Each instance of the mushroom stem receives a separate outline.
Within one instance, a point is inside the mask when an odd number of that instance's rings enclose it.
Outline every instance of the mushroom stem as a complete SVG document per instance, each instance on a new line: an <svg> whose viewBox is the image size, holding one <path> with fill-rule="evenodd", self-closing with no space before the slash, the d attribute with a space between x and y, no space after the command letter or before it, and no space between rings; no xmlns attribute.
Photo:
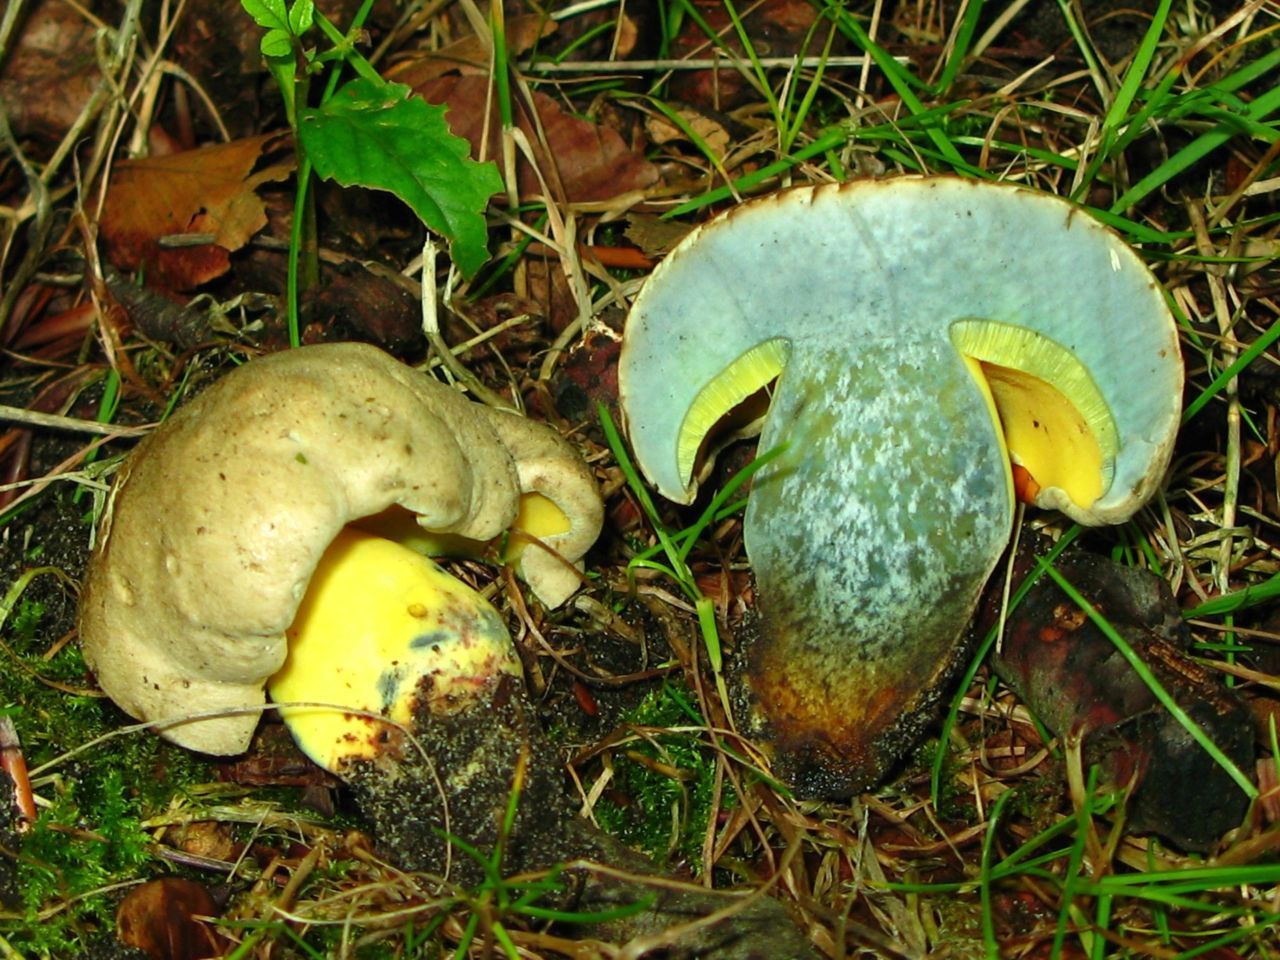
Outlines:
<svg viewBox="0 0 1280 960"><path fill-rule="evenodd" d="M865 343L855 355L796 351L781 378L760 443L763 450L786 445L755 477L744 522L745 543L759 589L760 635L741 656L749 732L774 745L775 771L805 795L829 795L878 780L920 733L939 691L964 652L957 639L1008 537L1012 516L1007 465L996 428L985 406L968 402L975 388L967 365L946 340ZM929 450L928 457L906 455L904 436L916 450ZM839 412L860 409L857 419Z"/></svg>

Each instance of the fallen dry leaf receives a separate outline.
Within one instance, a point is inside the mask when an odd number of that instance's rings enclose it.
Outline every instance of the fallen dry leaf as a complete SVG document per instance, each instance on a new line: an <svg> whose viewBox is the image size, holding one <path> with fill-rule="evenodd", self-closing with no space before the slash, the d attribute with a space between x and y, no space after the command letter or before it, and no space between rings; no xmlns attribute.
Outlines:
<svg viewBox="0 0 1280 960"><path fill-rule="evenodd" d="M719 162L727 155L731 142L730 134L720 122L691 107L681 107L676 111L688 129L703 142ZM689 141L690 137L680 126L665 117L654 115L646 118L646 132L655 144L662 145L675 141Z"/></svg>
<svg viewBox="0 0 1280 960"><path fill-rule="evenodd" d="M487 75L490 61L487 45L473 34L461 38L437 50L417 54L394 64L385 74L388 80L407 84L415 90L440 77L455 71L474 74ZM516 56L526 52L542 39L554 33L557 28L557 23L540 14L525 14L506 18L504 24L509 55Z"/></svg>
<svg viewBox="0 0 1280 960"><path fill-rule="evenodd" d="M1127 827L1136 833L1155 833L1190 851L1210 851L1226 832L1240 824L1248 806L1248 797L1159 702L1114 645L1046 575L1036 583L1006 621L1002 648L992 663L997 672L1053 734L1060 736L1081 735L1086 765L1096 762L1111 785L1133 788L1127 808ZM1112 625L1186 713L1245 771L1253 767L1253 727L1247 707L1214 674L1191 658L1180 611L1166 582L1148 571L1120 566L1103 557L1070 550L1054 566ZM1018 566L1025 566L1032 550L1024 547Z"/></svg>
<svg viewBox="0 0 1280 960"><path fill-rule="evenodd" d="M169 155L122 162L115 167L101 228L110 261L122 271L145 270L149 282L176 290L190 290L224 273L230 266L230 253L243 247L267 222L264 204L255 191L261 184L286 178L295 167L292 153L255 172L259 159L284 140L276 133ZM192 245L166 246L161 241L183 235L208 238Z"/></svg>
<svg viewBox="0 0 1280 960"><path fill-rule="evenodd" d="M206 888L194 881L176 877L169 877L145 883L133 889L121 902L116 919L118 939L124 944L140 949L154 960L198 960L222 955L226 945L210 925L197 918L217 914L216 904Z"/></svg>
<svg viewBox="0 0 1280 960"><path fill-rule="evenodd" d="M798 54L819 52L823 46L814 28L819 14L807 0L763 0L742 14L742 24L755 55L762 57L790 57ZM749 63L737 31L722 0L694 0L694 7L700 16L685 18L683 27L672 42L672 57L702 59L715 57L720 45L732 50L749 74ZM727 64L723 70L678 70L671 80L669 91L672 98L697 106L727 110L749 101L753 96L753 89L740 70ZM708 37L704 24L716 33L717 40L714 44Z"/></svg>
<svg viewBox="0 0 1280 960"><path fill-rule="evenodd" d="M16 41L0 72L0 103L4 104L13 131L19 138L31 136L49 139L60 138L71 126L102 79L94 50L95 24L75 5L54 0L43 0L29 10L16 37Z"/></svg>
<svg viewBox="0 0 1280 960"><path fill-rule="evenodd" d="M663 256L670 252L692 229L688 224L676 221L668 221L652 215L632 213L628 215L624 236L647 256L654 258Z"/></svg>
<svg viewBox="0 0 1280 960"><path fill-rule="evenodd" d="M653 185L659 179L658 169L639 152L628 145L616 130L568 114L551 98L535 91L532 96L539 123L535 124L524 101L515 101L519 112L517 124L533 146L538 165L555 193L557 180L567 202L587 202L604 200ZM448 106L446 119L453 133L468 140L477 154L485 134L484 119L490 117L488 142L491 153L501 141L497 105L485 103L492 91L485 77L449 75L434 80L415 90L429 102ZM527 196L543 192L533 168L521 158L518 169L521 194ZM540 125L545 146L535 128Z"/></svg>

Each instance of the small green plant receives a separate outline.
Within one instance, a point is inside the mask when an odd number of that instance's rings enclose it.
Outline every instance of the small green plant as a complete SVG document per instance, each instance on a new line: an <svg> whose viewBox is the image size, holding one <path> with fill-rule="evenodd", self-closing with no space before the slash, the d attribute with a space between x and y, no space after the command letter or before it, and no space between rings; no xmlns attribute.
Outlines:
<svg viewBox="0 0 1280 960"><path fill-rule="evenodd" d="M1079 955L1099 959L1111 955L1108 946L1135 934L1161 936L1168 957L1190 958L1230 947L1243 951L1258 947L1260 956L1271 956L1266 947L1274 943L1280 914L1260 898L1234 895L1250 886L1265 889L1280 881L1280 864L1235 865L1231 864L1112 872L1089 848L1095 819L1110 812L1121 799L1117 793L1098 789L1096 768L1081 777L1080 803L1075 814L1035 833L1006 855L1000 856L1000 839L1019 794L1016 788L1001 793L989 811L977 875L958 883L882 883L884 889L914 895L965 897L978 894L981 914L981 933L988 956L1000 956L995 893L1024 884L1058 896L1058 916L1047 955L1054 957L1069 955L1067 939L1079 940ZM1203 918L1203 926L1184 936L1199 942L1192 949L1174 954L1164 915L1169 910ZM1140 955L1145 945L1135 940L1133 945Z"/></svg>
<svg viewBox="0 0 1280 960"><path fill-rule="evenodd" d="M434 830L480 867L481 879L472 887L449 892L411 912L403 930L402 949L386 955L398 957L443 957L444 924L452 917L459 916L463 927L452 956L457 960L469 956L482 937L490 939L485 954L516 960L522 955L511 933L519 923L590 925L623 919L650 909L654 897L645 895L630 903L599 911L576 911L546 904L571 900L572 882L559 864L544 873L526 873L509 877L504 857L521 801L527 758L523 754L516 768L493 850L485 852L454 835ZM264 941L288 940L308 957L333 956L333 952L317 953L315 947L325 945L335 933L347 930L352 920L349 915L335 921L308 917L309 925L300 932L282 921L234 921L227 925L249 932L227 960L247 960Z"/></svg>
<svg viewBox="0 0 1280 960"><path fill-rule="evenodd" d="M483 921L507 958L519 960L520 953L503 923L503 917L522 917L536 921L581 924L603 923L630 916L648 909L652 902L652 897L604 911L577 912L541 905L549 897L563 897L567 889L561 866L554 867L542 876L511 878L504 876L503 863L507 843L514 827L523 788L527 754L522 754L515 773L494 849L487 854L453 836L450 841L483 869L484 878L476 888L458 897L457 904L470 908L470 914L454 956L458 960L467 956ZM429 935L434 925L430 925L423 935ZM441 912L438 922L442 922L447 914Z"/></svg>
<svg viewBox="0 0 1280 960"><path fill-rule="evenodd" d="M483 214L490 197L502 189L502 180L494 164L471 161L468 142L451 134L444 120L444 109L412 95L410 87L385 81L354 47L373 0L364 1L345 35L315 9L314 0L241 0L244 10L266 31L259 46L283 95L299 161L289 261L288 318L291 344L299 344L297 301L299 288L318 282L314 202L309 186L311 173L346 186L360 186L390 192L406 203L428 228L449 239L454 261L465 276L475 273L487 258L487 225ZM310 40L315 29L330 43L329 49L319 52ZM312 106L312 80L323 76L324 88ZM357 75L338 85L347 66Z"/></svg>

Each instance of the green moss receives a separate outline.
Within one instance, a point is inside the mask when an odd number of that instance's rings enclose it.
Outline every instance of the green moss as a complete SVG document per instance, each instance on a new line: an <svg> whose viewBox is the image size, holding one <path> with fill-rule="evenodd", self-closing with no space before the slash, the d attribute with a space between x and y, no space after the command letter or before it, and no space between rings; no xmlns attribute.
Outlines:
<svg viewBox="0 0 1280 960"><path fill-rule="evenodd" d="M70 628L67 606L53 577L34 578L4 624L0 654L0 708L14 723L41 807L38 819L25 834L12 835L16 898L0 914L0 935L23 956L82 956L88 942L114 929L114 914L120 891L110 887L167 873L170 868L152 854L150 838L140 825L148 817L164 810L191 785L210 780L209 767L192 754L169 745L154 735L139 733L97 742L128 721L108 700L90 695L90 678L77 645L65 644L46 660L47 653ZM87 744L96 744L85 752L71 753Z"/></svg>
<svg viewBox="0 0 1280 960"><path fill-rule="evenodd" d="M23 839L17 869L17 884L21 899L21 917L0 922L11 947L37 955L74 956L92 931L112 929L116 900L104 887L134 877L150 859L148 834L142 829L133 802L125 795L126 785L122 772L112 769L88 789L88 781L64 781L48 806Z"/></svg>
<svg viewBox="0 0 1280 960"><path fill-rule="evenodd" d="M614 774L609 789L593 809L598 823L607 831L661 862L675 856L687 862L698 872L702 872L701 852L712 809L716 760L714 749L696 733L675 731L670 728L705 725L683 688L667 683L647 697L623 719L644 733L613 753ZM721 796L721 806L728 806L733 798L727 793Z"/></svg>
<svg viewBox="0 0 1280 960"><path fill-rule="evenodd" d="M46 611L46 605L38 601L27 599L23 599L13 615L10 628L14 636L21 641L30 642L35 632L36 627L44 616Z"/></svg>

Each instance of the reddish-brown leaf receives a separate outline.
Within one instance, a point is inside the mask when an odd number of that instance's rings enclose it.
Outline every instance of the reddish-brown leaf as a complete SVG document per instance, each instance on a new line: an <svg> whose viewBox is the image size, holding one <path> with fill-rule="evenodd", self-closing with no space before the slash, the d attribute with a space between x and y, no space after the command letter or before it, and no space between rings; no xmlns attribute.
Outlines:
<svg viewBox="0 0 1280 960"><path fill-rule="evenodd" d="M1241 821L1249 799L1163 706L1106 635L1046 576L1036 582L1006 622L1001 651L993 659L994 668L1052 733L1061 736L1081 734L1085 764L1098 763L1110 784L1133 789L1127 806L1127 826L1136 833L1157 833L1189 851L1207 851ZM1181 614L1166 582L1148 571L1120 566L1103 557L1081 552L1067 552L1055 562L1056 569L1098 610L1172 697L1243 771L1253 767L1253 727L1247 707L1212 672L1191 657ZM1027 568L1034 549L1024 546L1017 567Z"/></svg>
<svg viewBox="0 0 1280 960"><path fill-rule="evenodd" d="M533 147L538 169L542 171L553 194L571 202L601 201L655 184L659 178L658 169L637 150L628 145L615 129L570 115L548 96L535 91L532 95L537 123L523 100L517 102L520 112L516 122ZM491 119L487 140L491 154L500 140L497 104L485 102L493 93L486 77L449 75L438 78L416 89L427 101L448 106L446 118L453 133L470 141L477 155L485 135L484 117ZM532 166L521 158L517 168L522 195L540 194L544 191Z"/></svg>
<svg viewBox="0 0 1280 960"><path fill-rule="evenodd" d="M270 134L165 156L126 161L116 166L101 227L111 263L125 271L143 269L152 283L178 290L190 290L226 272L230 253L243 247L267 222L264 204L255 191L263 183L285 178L293 168L292 155L281 158L255 173L254 167L267 150L282 139ZM164 246L161 239L183 235L207 235L211 241L191 246Z"/></svg>
<svg viewBox="0 0 1280 960"><path fill-rule="evenodd" d="M222 955L226 945L210 924L198 918L213 916L218 911L213 899L205 887L194 881L173 876L145 883L133 889L122 901L117 912L117 937L122 943L142 950L155 960L199 960Z"/></svg>
<svg viewBox="0 0 1280 960"><path fill-rule="evenodd" d="M438 78L454 71L484 75L488 74L490 57L485 43L472 33L437 50L402 60L386 71L386 78L418 89ZM554 33L557 28L557 23L540 14L525 14L506 18L504 26L509 54L515 56L528 51L540 40Z"/></svg>
<svg viewBox="0 0 1280 960"><path fill-rule="evenodd" d="M0 103L4 103L13 132L19 137L59 138L70 128L101 81L101 74L94 52L95 25L79 6L55 0L43 0L31 6L25 18L19 18L20 28L11 51L0 71Z"/></svg>

